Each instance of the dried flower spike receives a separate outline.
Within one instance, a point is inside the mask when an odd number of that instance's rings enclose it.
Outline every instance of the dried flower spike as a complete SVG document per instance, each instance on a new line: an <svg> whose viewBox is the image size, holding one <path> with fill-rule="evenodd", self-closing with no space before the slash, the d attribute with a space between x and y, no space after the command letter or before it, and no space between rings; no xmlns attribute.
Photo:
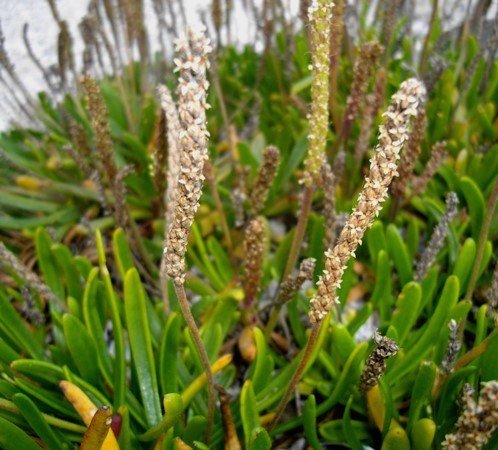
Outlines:
<svg viewBox="0 0 498 450"><path fill-rule="evenodd" d="M448 233L449 225L456 215L458 211L458 197L455 192L450 192L446 198L446 209L444 214L440 221L434 230L429 241L420 258L417 262L414 276L414 280L418 282L422 281L424 279L442 247Z"/></svg>
<svg viewBox="0 0 498 450"><path fill-rule="evenodd" d="M383 67L377 72L375 85L373 93L367 95L362 115L363 116L363 120L361 124L359 136L355 146L354 158L357 165L360 166L363 160L364 156L368 149L373 124L376 118L385 96L386 79L387 75L385 69Z"/></svg>
<svg viewBox="0 0 498 450"><path fill-rule="evenodd" d="M332 247L336 240L338 227L337 226L337 218L335 197L337 184L337 179L328 162L324 162L322 169L322 189L324 194L323 203L323 215L325 219L325 223L324 227L325 231L324 240L324 247L327 249Z"/></svg>
<svg viewBox="0 0 498 450"><path fill-rule="evenodd" d="M443 360L441 364L441 374L446 375L452 372L455 363L459 352L461 348L461 344L458 333L458 326L456 321L453 318L448 325L450 332L448 346Z"/></svg>
<svg viewBox="0 0 498 450"><path fill-rule="evenodd" d="M413 184L412 195L418 195L423 193L426 187L435 174L444 159L446 158L447 154L445 150L446 146L446 141L442 141L435 144L434 145L431 150L431 157L426 165L425 169L421 175L413 180Z"/></svg>
<svg viewBox="0 0 498 450"><path fill-rule="evenodd" d="M397 174L397 164L401 150L408 137L410 118L417 114L417 110L425 96L425 89L421 83L415 79L409 79L402 83L398 92L392 96L392 103L384 115L385 121L379 128L379 142L370 163L370 171L362 191L359 196L358 203L341 232L337 243L333 249L328 249L325 254L325 269L317 284L318 291L311 300L310 319L313 324L321 321L337 302L337 290L340 286L346 266L350 258L355 256L355 251L361 243L364 233L372 224L388 194L388 189L392 180Z"/></svg>
<svg viewBox="0 0 498 450"><path fill-rule="evenodd" d="M160 200L160 204L161 210L164 206L164 196L167 188L166 173L168 149L167 140L167 129L166 116L165 112L161 109L156 120L154 137L153 142L153 155L152 159L153 167L152 166L154 184L157 196Z"/></svg>
<svg viewBox="0 0 498 450"><path fill-rule="evenodd" d="M330 0L313 0L308 10L308 17L310 25L311 45L312 49L310 67L312 71L311 98L311 109L309 117L309 132L308 136L309 146L307 157L304 162L305 170L303 182L309 187L318 181L323 163L325 150L329 119L328 103L329 91L329 54L330 22L332 18L332 9L334 5Z"/></svg>
<svg viewBox="0 0 498 450"><path fill-rule="evenodd" d="M21 311L22 316L26 318L29 322L36 326L40 326L45 323L45 316L38 310L34 299L28 287L25 285L21 287L21 293L24 299L24 302L22 306Z"/></svg>
<svg viewBox="0 0 498 450"><path fill-rule="evenodd" d="M159 85L157 89L161 104L163 110L166 118L168 155L167 158L167 179L166 202L166 221L167 227L171 224L172 216L175 210L175 196L180 166L180 157L179 138L180 126L178 112L177 108L167 87L163 85Z"/></svg>
<svg viewBox="0 0 498 450"><path fill-rule="evenodd" d="M354 65L353 72L353 81L350 94L347 99L346 106L346 110L344 116L342 133L345 138L349 135L350 129L360 110L360 107L364 100L369 81L379 61L380 56L383 52L384 48L377 40L365 43L360 47L359 54Z"/></svg>
<svg viewBox="0 0 498 450"><path fill-rule="evenodd" d="M255 183L252 189L250 198L252 209L254 214L258 214L264 207L270 188L278 169L280 161L280 154L277 148L273 146L267 146L263 153L263 162L261 166Z"/></svg>
<svg viewBox="0 0 498 450"><path fill-rule="evenodd" d="M313 279L316 262L315 258L307 258L302 261L299 268L299 272L295 275L290 276L282 282L275 303L281 305L285 304L294 298L296 294L305 282Z"/></svg>
<svg viewBox="0 0 498 450"><path fill-rule="evenodd" d="M244 247L245 255L245 264L244 287L245 295L244 304L246 308L250 308L260 289L261 280L263 272L263 260L266 236L265 235L265 223L263 217L258 217L250 221L245 231Z"/></svg>
<svg viewBox="0 0 498 450"><path fill-rule="evenodd" d="M447 434L442 444L442 448L449 450L478 450L488 443L492 435L498 427L498 382L494 380L483 383L477 403L473 398L471 387L467 385L464 389L463 398L463 410L457 422L455 431L451 434Z"/></svg>
<svg viewBox="0 0 498 450"><path fill-rule="evenodd" d="M386 367L387 359L395 355L398 351L398 347L394 340L381 335L377 330L373 337L373 338L376 345L368 359L363 370L360 380L360 388L364 393L373 387L378 384L380 377L384 374Z"/></svg>
<svg viewBox="0 0 498 450"><path fill-rule="evenodd" d="M58 305L61 309L65 308L61 300L46 284L41 281L37 274L24 265L11 251L7 249L3 242L0 242L0 261L9 266L15 272L18 277L26 282L26 285L48 300Z"/></svg>
<svg viewBox="0 0 498 450"><path fill-rule="evenodd" d="M399 166L399 177L393 185L393 194L399 197L401 197L405 195L407 185L410 183L413 176L413 169L421 151L421 142L424 135L426 124L426 115L425 110L421 108L415 118L409 140L407 144L406 149L403 153Z"/></svg>
<svg viewBox="0 0 498 450"><path fill-rule="evenodd" d="M102 97L100 89L94 79L88 75L82 78L82 85L85 91L85 97L88 105L88 109L91 119L92 127L95 133L96 144L101 162L110 185L112 186L117 174L117 167L114 159L113 144L111 138L110 128L108 118L108 109Z"/></svg>
<svg viewBox="0 0 498 450"><path fill-rule="evenodd" d="M204 179L203 173L204 161L208 158L207 147L206 110L208 106L206 99L207 95L208 82L206 76L206 71L209 66L208 54L212 51L209 40L205 36L205 32L195 33L189 29L187 38L176 41L178 57L175 61L180 74L178 90L178 113L180 126L179 141L179 150L180 156L178 178L174 202L175 208L167 232L163 263L167 275L177 283L183 284L185 277L185 263L184 258L186 251L188 234L198 208Z"/></svg>

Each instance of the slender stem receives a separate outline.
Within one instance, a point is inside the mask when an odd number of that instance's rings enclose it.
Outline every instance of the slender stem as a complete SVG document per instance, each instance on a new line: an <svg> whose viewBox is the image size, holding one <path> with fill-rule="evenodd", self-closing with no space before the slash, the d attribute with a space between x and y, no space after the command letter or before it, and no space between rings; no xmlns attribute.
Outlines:
<svg viewBox="0 0 498 450"><path fill-rule="evenodd" d="M313 189L312 187L305 187L302 200L301 210L293 239L287 261L281 281L280 285L290 276L294 268L298 258L300 249L302 244L308 221L309 215L311 208ZM271 334L277 322L282 306L283 305L277 305L272 308L265 330L265 336L268 338ZM278 298L278 290L274 298Z"/></svg>
<svg viewBox="0 0 498 450"><path fill-rule="evenodd" d="M437 15L439 0L433 0L433 6L430 21L429 28L426 36L424 42L419 65L419 74L423 74L425 67L430 39L431 38L435 22Z"/></svg>
<svg viewBox="0 0 498 450"><path fill-rule="evenodd" d="M174 285L179 304L184 318L190 331L201 360L206 375L208 394L208 411L206 435L206 442L209 443L212 428L214 419L215 397L215 388L214 379L206 350L201 338L200 333L190 309L184 286L179 282L175 282Z"/></svg>
<svg viewBox="0 0 498 450"><path fill-rule="evenodd" d="M470 280L468 286L465 297L466 299L471 300L479 275L480 270L487 240L490 226L498 198L498 178L494 183L493 189L487 203L487 210L484 219L478 243L476 256L473 267Z"/></svg>
<svg viewBox="0 0 498 450"><path fill-rule="evenodd" d="M291 274L295 266L303 240L306 229L311 208L313 189L312 187L305 187L304 189L300 213L288 258L282 278L283 281Z"/></svg>
<svg viewBox="0 0 498 450"><path fill-rule="evenodd" d="M265 327L264 334L267 340L268 340L271 335L271 334L275 327L280 313L282 308L282 305L274 305L271 311L270 316L267 323Z"/></svg>
<svg viewBox="0 0 498 450"><path fill-rule="evenodd" d="M58 428L77 433L84 433L87 427L67 421L57 418L48 414L42 413L42 415L46 422L50 425L52 425ZM21 415L19 408L12 402L8 400L0 398L0 409L11 412L15 414Z"/></svg>
<svg viewBox="0 0 498 450"><path fill-rule="evenodd" d="M277 411L273 419L268 428L269 431L272 431L280 419L291 396L295 391L298 383L300 380L314 350L321 328L323 321L318 324L314 324L311 329L311 333L309 337L301 359L285 392L278 406Z"/></svg>

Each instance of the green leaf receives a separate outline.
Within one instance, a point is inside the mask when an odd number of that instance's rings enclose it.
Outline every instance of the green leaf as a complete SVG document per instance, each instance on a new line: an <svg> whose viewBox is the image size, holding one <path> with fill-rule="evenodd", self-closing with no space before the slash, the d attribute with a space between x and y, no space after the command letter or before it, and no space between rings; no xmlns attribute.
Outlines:
<svg viewBox="0 0 498 450"><path fill-rule="evenodd" d="M432 391L436 377L437 367L433 362L426 362L422 363L418 372L412 392L407 427L409 433L415 423L420 417L424 406L430 404L432 399Z"/></svg>
<svg viewBox="0 0 498 450"><path fill-rule="evenodd" d="M269 355L266 340L263 332L259 328L255 327L253 329L253 335L256 346L256 357L251 367L250 377L252 382L252 386L255 393L258 393L263 386L266 385L267 381L273 370L273 358Z"/></svg>
<svg viewBox="0 0 498 450"><path fill-rule="evenodd" d="M96 348L91 336L81 322L75 317L66 313L63 317L63 325L64 333L68 347L74 362L80 374L84 379L93 384L97 384L99 377L99 371Z"/></svg>
<svg viewBox="0 0 498 450"><path fill-rule="evenodd" d="M435 339L438 335L441 329L447 324L449 315L452 309L456 304L459 292L459 280L454 276L450 276L446 281L444 288L438 303L434 312L428 323L425 325L423 334L421 336L402 358L398 358L392 368L385 375L386 382L390 384L408 373L409 371L413 370L431 349Z"/></svg>
<svg viewBox="0 0 498 450"><path fill-rule="evenodd" d="M332 327L330 334L331 351L330 352L334 359L338 360L340 365L344 365L356 347L356 343L346 327L339 323L335 323Z"/></svg>
<svg viewBox="0 0 498 450"><path fill-rule="evenodd" d="M382 250L387 251L387 245L386 236L384 232L384 226L381 221L375 221L372 226L367 232L366 238L370 256L370 259L373 263L374 267L377 267L378 257L379 254Z"/></svg>
<svg viewBox="0 0 498 450"><path fill-rule="evenodd" d="M99 257L101 274L104 280L107 304L111 312L111 320L114 339L114 347L115 349L113 369L114 408L117 409L124 405L126 389L126 365L125 346L120 312L122 304L117 297L114 291L109 273L105 263L105 256L100 250ZM101 234L97 231L96 235L97 247L103 249Z"/></svg>
<svg viewBox="0 0 498 450"><path fill-rule="evenodd" d="M57 435L47 422L36 405L30 398L23 394L15 394L12 399L15 404L19 409L24 418L35 432L38 437L52 450L63 450L65 448Z"/></svg>
<svg viewBox="0 0 498 450"><path fill-rule="evenodd" d="M467 207L471 220L472 234L475 241L479 239L486 209L484 196L482 192L473 180L465 176L460 179L460 186L465 198Z"/></svg>
<svg viewBox="0 0 498 450"><path fill-rule="evenodd" d="M428 418L424 418L417 421L414 425L411 434L411 438L412 446L413 450L431 450L433 447L434 436L435 436L436 425L433 420Z"/></svg>
<svg viewBox="0 0 498 450"><path fill-rule="evenodd" d="M396 330L398 334L399 344L402 344L418 317L419 306L422 296L422 290L419 284L414 282L409 282L403 289L397 300L395 313L394 311L391 324Z"/></svg>
<svg viewBox="0 0 498 450"><path fill-rule="evenodd" d="M0 339L0 362L4 363L4 364L8 365L13 361L20 358L20 355L15 351L1 338Z"/></svg>
<svg viewBox="0 0 498 450"><path fill-rule="evenodd" d="M282 188L286 182L290 179L295 170L299 165L304 158L308 147L308 143L307 136L303 134L296 142L290 154L286 159L285 166L281 163L281 168L278 172L274 182L274 189L276 190Z"/></svg>
<svg viewBox="0 0 498 450"><path fill-rule="evenodd" d="M381 250L378 254L377 259L375 285L374 290L371 296L371 301L379 310L382 323L388 321L391 314L392 306L392 292L391 269L387 252L385 250Z"/></svg>
<svg viewBox="0 0 498 450"><path fill-rule="evenodd" d="M344 428L344 419L339 420L334 420L322 423L319 428L321 434L325 439L333 444L343 444L348 443L348 439L345 435ZM357 420L350 420L350 426L358 440L366 441L371 438L370 431L368 424Z"/></svg>
<svg viewBox="0 0 498 450"><path fill-rule="evenodd" d="M184 409L182 398L182 396L176 393L165 394L163 402L165 413L164 417L158 424L151 428L139 437L140 440L145 441L151 441L167 431L176 424L176 422L180 419Z"/></svg>
<svg viewBox="0 0 498 450"><path fill-rule="evenodd" d="M472 270L476 254L476 244L473 238L468 238L464 243L459 253L453 269L453 275L457 276L460 281L461 292L464 292Z"/></svg>
<svg viewBox="0 0 498 450"><path fill-rule="evenodd" d="M251 440L248 447L248 450L270 450L272 443L271 439L268 433L262 426L256 428L252 431Z"/></svg>
<svg viewBox="0 0 498 450"><path fill-rule="evenodd" d="M164 330L160 349L159 372L159 376L161 389L164 394L177 391L178 387L178 373L177 364L179 340L182 322L180 316L176 313L172 313L168 318Z"/></svg>
<svg viewBox="0 0 498 450"><path fill-rule="evenodd" d="M399 425L395 422L392 422L388 432L386 436L383 441L382 445L381 450L410 450L410 443L407 435L404 429Z"/></svg>
<svg viewBox="0 0 498 450"><path fill-rule="evenodd" d="M390 256L393 261L400 278L401 285L405 285L412 280L413 276L412 258L410 256L408 249L399 232L396 226L392 224L389 224L386 231L387 246Z"/></svg>
<svg viewBox="0 0 498 450"><path fill-rule="evenodd" d="M66 284L68 296L70 296L80 301L82 297L82 287L81 278L75 265L70 251L65 245L59 244L52 245L52 251L58 265L64 273L64 277Z"/></svg>
<svg viewBox="0 0 498 450"><path fill-rule="evenodd" d="M152 350L152 342L146 308L145 301L145 297L141 283L140 278L136 269L130 269L125 276L124 291L125 314L134 367L137 374L138 382L148 424L152 427L161 421L162 416L159 398L154 358Z"/></svg>
<svg viewBox="0 0 498 450"><path fill-rule="evenodd" d="M127 238L125 232L119 228L114 232L113 237L113 253L115 257L118 270L120 275L123 280L130 269L134 267L133 258L131 251L129 247Z"/></svg>
<svg viewBox="0 0 498 450"><path fill-rule="evenodd" d="M182 435L183 440L186 444L190 444L196 448L200 448L204 450L209 450L209 447L199 441L203 439L206 433L207 421L204 416L193 416L188 422Z"/></svg>
<svg viewBox="0 0 498 450"><path fill-rule="evenodd" d="M0 329L14 342L18 345L19 349L25 351L34 358L39 359L45 359L44 352L39 343L33 337L15 309L5 296L5 295L0 289L0 308L1 312L0 317Z"/></svg>
<svg viewBox="0 0 498 450"><path fill-rule="evenodd" d="M318 415L330 410L338 402L342 399L347 398L351 388L359 382L363 362L368 346L368 345L365 341L364 343L357 345L355 349L350 355L332 392L328 398L318 406L317 411Z"/></svg>
<svg viewBox="0 0 498 450"><path fill-rule="evenodd" d="M35 240L37 255L41 271L45 282L59 299L65 299L64 289L57 264L51 250L51 242L48 234L44 229L40 228L35 232Z"/></svg>
<svg viewBox="0 0 498 450"><path fill-rule="evenodd" d="M353 450L362 450L363 446L353 426L351 419L351 413L350 413L354 398L353 396L349 396L351 397L348 399L344 413L343 426L344 437Z"/></svg>
<svg viewBox="0 0 498 450"><path fill-rule="evenodd" d="M23 431L19 427L0 417L0 447L4 450L40 450L40 447Z"/></svg>
<svg viewBox="0 0 498 450"><path fill-rule="evenodd" d="M481 370L481 375L482 381L494 380L498 379L498 359L496 356L498 353L498 334L496 334L489 343L484 353L481 357L479 363Z"/></svg>
<svg viewBox="0 0 498 450"><path fill-rule="evenodd" d="M316 401L314 395L310 395L305 402L302 409L304 431L306 439L311 448L315 450L321 450L322 447L318 439L317 433L316 412Z"/></svg>
<svg viewBox="0 0 498 450"><path fill-rule="evenodd" d="M249 447L251 442L254 430L259 427L259 419L258 410L256 404L256 399L252 385L251 380L246 380L242 388L240 398L240 411L245 440L246 447Z"/></svg>

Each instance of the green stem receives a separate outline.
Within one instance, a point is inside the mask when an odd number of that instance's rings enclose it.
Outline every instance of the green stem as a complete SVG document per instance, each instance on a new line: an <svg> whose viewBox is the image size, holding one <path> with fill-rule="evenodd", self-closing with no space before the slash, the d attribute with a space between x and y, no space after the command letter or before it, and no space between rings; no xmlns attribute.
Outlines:
<svg viewBox="0 0 498 450"><path fill-rule="evenodd" d="M466 293L465 298L471 300L478 279L489 231L490 226L494 213L498 197L498 178L494 184L493 189L489 198L488 201L486 214L484 219L477 247L477 251L470 279Z"/></svg>
<svg viewBox="0 0 498 450"><path fill-rule="evenodd" d="M306 229L311 208L313 189L312 187L305 187L304 189L300 214L290 250L284 272L282 277L282 281L286 279L292 272L298 259L299 253L303 240Z"/></svg>
<svg viewBox="0 0 498 450"><path fill-rule="evenodd" d="M275 327L280 313L282 308L282 304L281 306L280 304L273 307L269 318L264 331L265 338L268 340L270 337Z"/></svg>
<svg viewBox="0 0 498 450"><path fill-rule="evenodd" d="M200 357L206 375L208 394L208 412L206 434L206 442L209 443L212 428L214 419L215 397L215 388L214 379L206 349L202 340L200 333L190 309L184 286L182 283L175 281L174 285L180 308L191 334Z"/></svg>
<svg viewBox="0 0 498 450"><path fill-rule="evenodd" d="M44 418L48 424L64 430L71 431L77 433L83 433L86 431L86 427L81 425L75 424L52 416L44 413L41 413ZM8 400L0 398L0 409L1 409L17 414L21 415L20 411L16 405L12 402Z"/></svg>
<svg viewBox="0 0 498 450"><path fill-rule="evenodd" d="M282 277L280 285L291 275L297 261L307 225L311 208L313 189L312 187L305 187L303 193L300 215L298 221L285 268ZM282 306L283 305L278 305L273 307L265 329L265 336L268 338L271 334L277 322ZM279 291L277 291L275 298L278 298Z"/></svg>
<svg viewBox="0 0 498 450"><path fill-rule="evenodd" d="M271 432L279 421L292 394L295 392L297 385L301 378L313 353L321 328L323 321L318 324L314 324L311 330L311 333L308 339L303 355L283 396L277 408L277 411L273 419L268 428Z"/></svg>

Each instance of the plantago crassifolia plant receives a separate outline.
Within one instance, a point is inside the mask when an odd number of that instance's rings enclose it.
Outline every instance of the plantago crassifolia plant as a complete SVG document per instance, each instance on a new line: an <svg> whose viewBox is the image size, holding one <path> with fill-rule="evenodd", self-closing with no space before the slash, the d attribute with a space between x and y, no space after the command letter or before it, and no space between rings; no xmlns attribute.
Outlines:
<svg viewBox="0 0 498 450"><path fill-rule="evenodd" d="M0 82L5 116L12 119L0 135L0 448L8 450L47 448L173 449L372 448L386 450L430 450L444 448L498 449L496 387L498 378L497 281L498 111L498 66L494 54L496 31L487 2L468 3L466 17L447 17L447 6L436 1L425 20L416 20L409 2L301 1L299 15L283 1L208 1L199 12L206 29L186 29L193 16L190 3L180 0L91 0L75 34L58 1L46 1L57 34L52 58L40 54L25 26L22 40L44 87L36 96L7 37L0 38ZM251 40L240 38L242 14Z"/></svg>

